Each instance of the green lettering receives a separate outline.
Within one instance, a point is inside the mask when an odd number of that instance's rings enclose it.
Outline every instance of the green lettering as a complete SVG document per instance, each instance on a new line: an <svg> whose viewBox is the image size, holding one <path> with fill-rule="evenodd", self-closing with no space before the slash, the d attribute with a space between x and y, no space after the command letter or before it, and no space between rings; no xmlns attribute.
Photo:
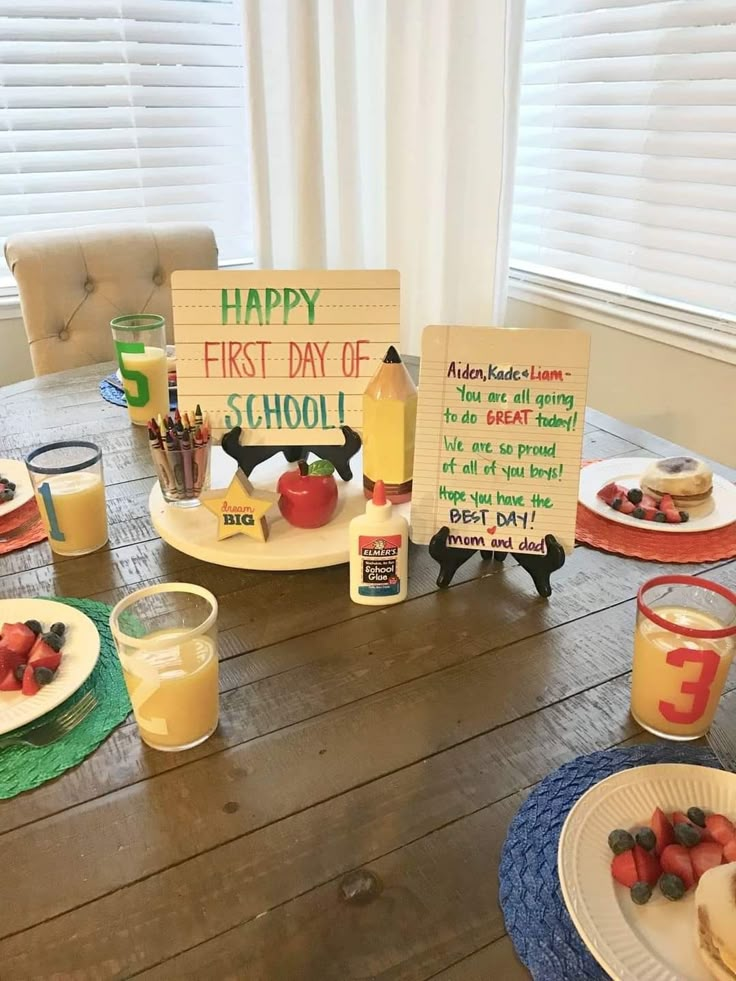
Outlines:
<svg viewBox="0 0 736 981"><path fill-rule="evenodd" d="M227 403L228 407L235 413L235 422L229 413L224 416L224 422L225 428L230 429L234 428L236 426L242 426L242 415L240 410L235 403L239 399L239 395L236 392L228 396Z"/></svg>
<svg viewBox="0 0 736 981"><path fill-rule="evenodd" d="M284 315L284 324L288 324L289 320L289 315L292 309L296 308L300 302L300 294L298 290L288 287L284 289L283 297Z"/></svg>
<svg viewBox="0 0 736 981"><path fill-rule="evenodd" d="M248 394L246 401L246 415L248 428L252 429L259 428L262 424L262 416L258 416L256 422L253 415L253 402L258 396L254 394Z"/></svg>
<svg viewBox="0 0 736 981"><path fill-rule="evenodd" d="M272 288L267 288L265 292L265 312L266 324L270 324L272 311L281 305L281 295L280 291Z"/></svg>
<svg viewBox="0 0 736 981"><path fill-rule="evenodd" d="M310 325L314 324L315 314L315 308L317 299L321 291L320 289L315 290L311 296L303 288L299 291L306 302L308 307L308 321Z"/></svg>
<svg viewBox="0 0 736 981"><path fill-rule="evenodd" d="M240 288L233 290L235 299L233 303L228 303L228 289L221 289L221 321L222 325L228 324L228 311L235 309L235 323L240 324L241 306L241 299Z"/></svg>
<svg viewBox="0 0 736 981"><path fill-rule="evenodd" d="M251 311L256 310L259 326L264 324L260 294L258 290L251 287L248 292L248 297L247 301L245 323L249 325L251 321L250 317Z"/></svg>

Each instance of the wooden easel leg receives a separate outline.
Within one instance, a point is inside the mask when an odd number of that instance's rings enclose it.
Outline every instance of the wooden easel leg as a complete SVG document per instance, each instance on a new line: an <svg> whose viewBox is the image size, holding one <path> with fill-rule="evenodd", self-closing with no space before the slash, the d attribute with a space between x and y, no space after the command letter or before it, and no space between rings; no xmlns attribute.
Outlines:
<svg viewBox="0 0 736 981"><path fill-rule="evenodd" d="M431 539L428 547L430 556L439 564L440 570L436 583L439 588L449 586L458 568L468 560L477 549L460 549L447 547L447 541L450 529L444 525Z"/></svg>
<svg viewBox="0 0 736 981"><path fill-rule="evenodd" d="M552 573L561 568L565 562L565 551L553 535L545 535L545 541L547 550L545 555L540 555L525 553L511 553L519 564L530 574L539 595L544 598L548 598L552 592L550 578Z"/></svg>

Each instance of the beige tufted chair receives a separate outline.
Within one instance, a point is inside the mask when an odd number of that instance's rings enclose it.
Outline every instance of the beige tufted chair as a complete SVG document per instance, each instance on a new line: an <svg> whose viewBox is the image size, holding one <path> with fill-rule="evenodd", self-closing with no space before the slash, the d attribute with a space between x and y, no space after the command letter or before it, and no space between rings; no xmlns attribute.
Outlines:
<svg viewBox="0 0 736 981"><path fill-rule="evenodd" d="M217 269L217 248L213 232L203 224L163 223L142 226L134 225L88 226L73 230L22 233L8 238L5 247L6 261L18 284L22 313L36 376L115 358L109 322L121 314L148 313L165 316L168 342L173 343L172 306L170 284L171 272L180 269Z"/></svg>

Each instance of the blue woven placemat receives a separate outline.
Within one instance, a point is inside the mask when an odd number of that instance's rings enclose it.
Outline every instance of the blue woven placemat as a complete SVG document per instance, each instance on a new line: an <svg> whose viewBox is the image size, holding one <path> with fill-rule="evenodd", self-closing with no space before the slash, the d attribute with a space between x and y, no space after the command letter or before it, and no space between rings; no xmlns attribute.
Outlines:
<svg viewBox="0 0 736 981"><path fill-rule="evenodd" d="M557 852L561 829L571 808L586 791L606 777L623 770L642 765L660 763L687 763L718 767L718 762L709 750L697 747L657 744L603 751L579 757L564 765L544 779L526 800L512 822L503 848L499 872L499 897L507 929L519 957L537 981L599 981L608 977L585 947L568 914L561 892L557 870Z"/></svg>

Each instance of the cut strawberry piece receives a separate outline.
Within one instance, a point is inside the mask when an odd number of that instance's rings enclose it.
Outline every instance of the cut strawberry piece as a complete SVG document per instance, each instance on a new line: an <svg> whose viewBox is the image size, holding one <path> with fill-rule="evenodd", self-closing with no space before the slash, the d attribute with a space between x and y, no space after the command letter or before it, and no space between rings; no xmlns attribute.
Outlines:
<svg viewBox="0 0 736 981"><path fill-rule="evenodd" d="M688 819L686 815L681 812L673 812L672 819L672 824L685 823L694 826L700 834L701 842L715 842L715 840L707 828L703 828Z"/></svg>
<svg viewBox="0 0 736 981"><path fill-rule="evenodd" d="M639 880L636 862L634 857L633 850L629 850L613 857L611 864L611 870L613 878L620 883L630 889Z"/></svg>
<svg viewBox="0 0 736 981"><path fill-rule="evenodd" d="M8 670L12 670L19 664L24 663L25 658L17 653L12 649L4 644L0 639L0 675L4 675Z"/></svg>
<svg viewBox="0 0 736 981"><path fill-rule="evenodd" d="M30 696L37 694L40 688L34 677L34 669L30 664L26 666L23 676L22 687L23 694Z"/></svg>
<svg viewBox="0 0 736 981"><path fill-rule="evenodd" d="M690 856L696 878L696 882L707 871L712 868L716 867L722 863L723 855L723 847L719 844L715 842L702 842L690 849Z"/></svg>
<svg viewBox="0 0 736 981"><path fill-rule="evenodd" d="M13 670L9 670L0 676L0 691L17 691L21 689L21 683L16 678Z"/></svg>
<svg viewBox="0 0 736 981"><path fill-rule="evenodd" d="M36 638L32 630L23 623L18 622L12 624L4 623L2 631L2 639L3 645L16 653L20 658L27 658Z"/></svg>
<svg viewBox="0 0 736 981"><path fill-rule="evenodd" d="M706 816L706 827L713 839L717 842L724 846L733 838L736 837L736 828L730 820L724 816L719 814L714 814Z"/></svg>
<svg viewBox="0 0 736 981"><path fill-rule="evenodd" d="M664 494L661 498L659 504L660 509L664 511L669 510L676 510L672 497L668 494Z"/></svg>
<svg viewBox="0 0 736 981"><path fill-rule="evenodd" d="M661 509L661 506L657 500L652 496L647 494L643 494L640 506L644 508L648 508Z"/></svg>
<svg viewBox="0 0 736 981"><path fill-rule="evenodd" d="M661 874L660 864L655 855L637 844L632 851L637 871L638 881L644 881L654 888L658 881Z"/></svg>
<svg viewBox="0 0 736 981"><path fill-rule="evenodd" d="M723 862L726 863L736 862L736 838L731 838L723 848Z"/></svg>
<svg viewBox="0 0 736 981"><path fill-rule="evenodd" d="M677 511L673 509L662 510L666 518L666 522L669 523L677 524L682 522L682 518L681 514Z"/></svg>
<svg viewBox="0 0 736 981"><path fill-rule="evenodd" d="M635 509L636 509L637 505L625 498L618 509L622 513L631 515Z"/></svg>
<svg viewBox="0 0 736 981"><path fill-rule="evenodd" d="M695 875L690 855L690 850L679 844L671 844L664 849L660 858L662 870L679 876L684 882L686 889L692 888L695 883Z"/></svg>
<svg viewBox="0 0 736 981"><path fill-rule="evenodd" d="M611 482L601 487L597 493L597 497L598 497L610 505L613 499L618 496L625 496L625 490L622 495L620 486L614 482Z"/></svg>
<svg viewBox="0 0 736 981"><path fill-rule="evenodd" d="M656 854L661 857L663 849L675 842L672 824L660 808L656 808L649 823L656 836L657 842L655 850Z"/></svg>
<svg viewBox="0 0 736 981"><path fill-rule="evenodd" d="M57 670L61 662L62 656L60 652L56 652L44 641L39 639L32 650L28 663L36 667L47 667L53 671Z"/></svg>
<svg viewBox="0 0 736 981"><path fill-rule="evenodd" d="M645 506L642 502L638 507L644 512L642 520L653 521L655 516L658 512L657 508L653 506Z"/></svg>

